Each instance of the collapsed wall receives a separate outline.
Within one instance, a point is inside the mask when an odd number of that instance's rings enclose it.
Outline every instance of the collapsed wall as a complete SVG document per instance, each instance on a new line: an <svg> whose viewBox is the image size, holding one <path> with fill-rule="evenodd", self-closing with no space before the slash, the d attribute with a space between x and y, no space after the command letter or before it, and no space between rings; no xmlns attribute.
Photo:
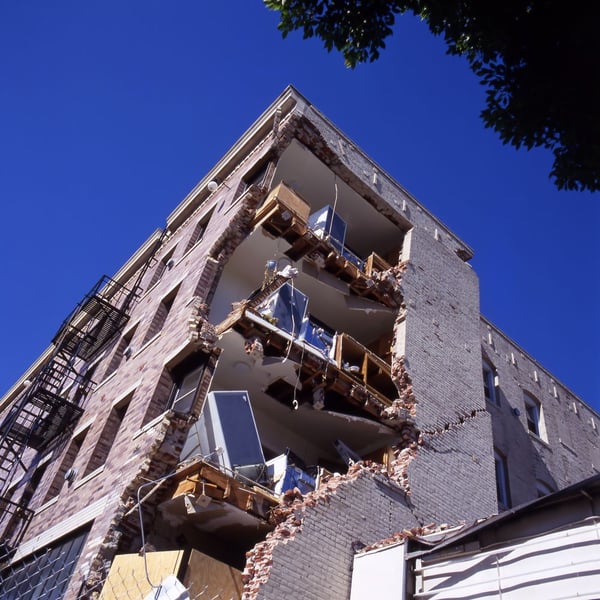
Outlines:
<svg viewBox="0 0 600 600"><path fill-rule="evenodd" d="M352 557L358 543L370 544L400 531L431 522L456 524L496 513L492 429L482 390L479 333L479 290L477 277L465 261L469 254L456 241L417 206L412 210L391 190L391 204L405 207L403 216L413 223L407 233L399 263L388 272L402 301L395 326L392 353L392 375L399 397L379 415L379 419L399 432L399 443L391 449L391 461L386 466L370 463L353 466L347 475L332 477L323 489L302 497L294 493L285 499L277 528L249 553L245 574L245 600L301 596L316 599L349 596ZM313 148L317 137L320 158L368 198L374 192L354 175L365 170L351 147L338 155L326 141L334 136L319 120L303 124L298 138ZM320 127L322 136L317 136L313 127Z"/></svg>
<svg viewBox="0 0 600 600"><path fill-rule="evenodd" d="M268 599L279 599L283 597L300 597L310 600L326 600L349 597L353 556L355 551L389 536L402 529L419 525L411 511L404 491L385 476L357 463L344 475L334 476L317 490L302 497L296 490L288 492L283 498L281 507L272 516L279 523L265 540L256 545L247 555L247 564L243 575L244 585L243 600Z"/></svg>

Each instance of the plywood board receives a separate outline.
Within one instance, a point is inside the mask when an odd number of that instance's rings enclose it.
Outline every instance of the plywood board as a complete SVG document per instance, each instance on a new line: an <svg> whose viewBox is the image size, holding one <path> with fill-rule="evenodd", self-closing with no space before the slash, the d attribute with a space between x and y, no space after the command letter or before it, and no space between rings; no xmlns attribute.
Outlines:
<svg viewBox="0 0 600 600"><path fill-rule="evenodd" d="M226 564L193 549L188 564L183 583L188 589L192 598L201 597L241 600L243 586L240 571Z"/></svg>
<svg viewBox="0 0 600 600"><path fill-rule="evenodd" d="M151 584L158 585L169 575L179 573L184 555L184 550L173 550L175 551L146 552L147 569L150 582L148 581L144 564L144 557L137 554L124 554L115 556L108 576L100 596L100 600L125 600L142 599L154 589Z"/></svg>

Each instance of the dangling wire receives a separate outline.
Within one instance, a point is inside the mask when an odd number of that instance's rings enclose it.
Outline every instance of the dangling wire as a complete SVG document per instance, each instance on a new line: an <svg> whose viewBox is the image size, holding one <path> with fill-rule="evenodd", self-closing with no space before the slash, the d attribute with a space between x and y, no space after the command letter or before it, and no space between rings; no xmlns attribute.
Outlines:
<svg viewBox="0 0 600 600"><path fill-rule="evenodd" d="M302 369L305 350L305 346L303 343L299 366L298 368L296 381L294 387L292 406L294 410L298 410L299 404L297 399L297 395L298 385L300 384L300 380Z"/></svg>
<svg viewBox="0 0 600 600"><path fill-rule="evenodd" d="M337 174L334 174L334 189L335 191L333 209L333 213L329 227L329 231L327 233L327 239L329 240L331 237L331 233L333 226L334 216L336 213L338 198Z"/></svg>
<svg viewBox="0 0 600 600"><path fill-rule="evenodd" d="M289 279L289 283L291 287L291 296L290 301L291 309L290 313L292 324L292 328L291 333L292 339L289 340L287 349L286 354L282 362L285 363L288 359L290 355L294 340L298 335L296 333L296 327L294 315L294 309L295 305L294 296L295 288L294 284L293 279Z"/></svg>
<svg viewBox="0 0 600 600"><path fill-rule="evenodd" d="M161 584L156 585L152 583L149 575L147 562L145 537L143 521L142 507L142 503L140 495L142 488L152 485L155 485L175 475L177 471L172 471L166 475L152 481L149 481L139 486L137 492L138 513L139 515L140 531L142 546L142 553L144 564L145 575L148 583L158 594L162 586Z"/></svg>

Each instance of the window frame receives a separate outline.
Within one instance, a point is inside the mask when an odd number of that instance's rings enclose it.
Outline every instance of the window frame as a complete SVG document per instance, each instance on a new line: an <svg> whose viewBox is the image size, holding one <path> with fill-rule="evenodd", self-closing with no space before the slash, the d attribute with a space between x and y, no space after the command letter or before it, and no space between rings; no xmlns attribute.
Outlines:
<svg viewBox="0 0 600 600"><path fill-rule="evenodd" d="M167 252L164 255L158 262L154 269L151 279L148 286L148 289L151 289L161 281L163 277L165 272L169 269L169 263L173 258L175 252L176 246L174 246Z"/></svg>
<svg viewBox="0 0 600 600"><path fill-rule="evenodd" d="M209 355L205 353L201 352L190 357L173 369L172 375L173 385L168 403L168 409L180 415L190 415L197 404L198 398L203 390L202 382L209 362Z"/></svg>
<svg viewBox="0 0 600 600"><path fill-rule="evenodd" d="M178 283L168 294L161 299L157 308L151 320L142 342L142 347L159 334L163 330L180 288L180 283Z"/></svg>
<svg viewBox="0 0 600 600"><path fill-rule="evenodd" d="M500 406L498 376L497 371L491 362L485 358L484 358L482 362L483 383L484 391L484 396L487 401L497 406Z"/></svg>
<svg viewBox="0 0 600 600"><path fill-rule="evenodd" d="M104 422L99 435L95 442L93 450L89 458L83 473L82 478L86 477L106 464L111 454L111 451L115 444L115 441L121 432L134 394L134 392L130 392L120 400L113 404Z"/></svg>
<svg viewBox="0 0 600 600"><path fill-rule="evenodd" d="M502 511L509 509L512 505L510 491L509 480L509 476L506 456L496 448L494 448L495 474L498 508Z"/></svg>
<svg viewBox="0 0 600 600"><path fill-rule="evenodd" d="M525 415L528 432L540 439L546 439L543 417L542 404L535 396L528 392L524 392L524 401Z"/></svg>
<svg viewBox="0 0 600 600"><path fill-rule="evenodd" d="M65 481L65 475L69 469L73 468L75 462L80 454L83 447L90 428L88 425L71 438L57 470L52 479L47 489L44 499L44 503L48 502L59 495L63 488Z"/></svg>
<svg viewBox="0 0 600 600"><path fill-rule="evenodd" d="M203 240L205 235L208 228L209 223L214 213L214 207L205 214L198 220L190 237L187 243L185 250L184 255L190 251Z"/></svg>
<svg viewBox="0 0 600 600"><path fill-rule="evenodd" d="M125 350L130 347L138 325L137 323L132 327L121 337L113 354L109 361L108 365L104 374L104 380L119 369L125 357Z"/></svg>

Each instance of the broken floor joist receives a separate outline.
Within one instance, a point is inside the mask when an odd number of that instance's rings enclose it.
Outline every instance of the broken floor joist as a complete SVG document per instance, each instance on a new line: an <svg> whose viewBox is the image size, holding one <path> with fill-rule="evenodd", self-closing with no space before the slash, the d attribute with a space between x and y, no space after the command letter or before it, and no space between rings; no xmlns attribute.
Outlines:
<svg viewBox="0 0 600 600"><path fill-rule="evenodd" d="M251 224L255 228L262 227L265 232L273 237L285 239L291 246L285 253L292 261L297 261L305 257L346 283L355 294L381 303L391 308L399 307L398 295L394 280L380 275L392 267L383 258L373 253L364 261L359 262L364 265L362 269L350 259L339 252L337 248L328 240L320 236L309 227L308 220L310 205L281 182L271 193L257 212Z"/></svg>

